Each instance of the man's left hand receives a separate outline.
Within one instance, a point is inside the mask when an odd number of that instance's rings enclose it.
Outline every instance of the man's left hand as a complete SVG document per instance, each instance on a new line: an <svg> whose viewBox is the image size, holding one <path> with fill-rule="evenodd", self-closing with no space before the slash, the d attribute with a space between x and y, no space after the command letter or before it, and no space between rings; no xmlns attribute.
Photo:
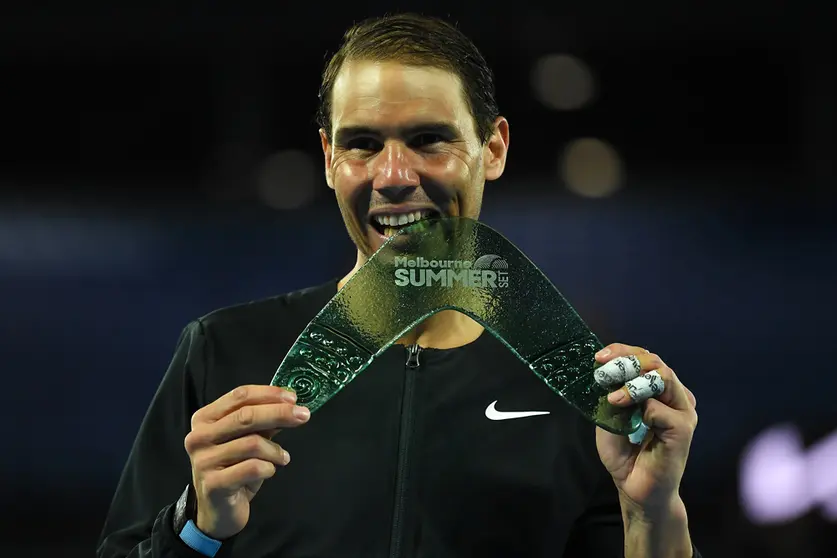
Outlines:
<svg viewBox="0 0 837 558"><path fill-rule="evenodd" d="M647 516L665 515L670 510L683 505L679 498L679 490L697 421L695 396L679 380L673 370L657 355L643 348L616 343L608 346L596 355L598 363L608 363L597 369L598 379L607 376L618 379L621 373L627 374L622 385L614 385L608 399L612 404L623 407L640 404L644 406L643 419L650 430L640 445L632 444L626 436L616 435L597 427L597 446L600 459L613 478L619 492L622 503Z"/></svg>

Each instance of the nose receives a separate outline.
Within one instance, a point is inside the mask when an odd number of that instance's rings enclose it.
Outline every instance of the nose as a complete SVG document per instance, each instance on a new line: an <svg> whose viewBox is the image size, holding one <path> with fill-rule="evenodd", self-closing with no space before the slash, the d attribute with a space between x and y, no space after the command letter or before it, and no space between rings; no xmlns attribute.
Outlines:
<svg viewBox="0 0 837 558"><path fill-rule="evenodd" d="M386 143L384 147L374 160L372 169L374 173L373 188L391 201L396 202L403 200L421 184L417 167L420 163L413 152L400 141L392 141Z"/></svg>

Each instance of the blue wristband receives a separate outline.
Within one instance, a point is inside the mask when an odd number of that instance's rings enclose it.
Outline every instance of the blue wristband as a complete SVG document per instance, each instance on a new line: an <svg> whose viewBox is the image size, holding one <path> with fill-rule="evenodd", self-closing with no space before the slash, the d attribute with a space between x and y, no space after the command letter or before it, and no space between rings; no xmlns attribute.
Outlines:
<svg viewBox="0 0 837 558"><path fill-rule="evenodd" d="M184 543L194 550L210 558L214 557L220 548L222 543L209 537L200 531L196 526L193 520L189 520L181 531L180 536Z"/></svg>

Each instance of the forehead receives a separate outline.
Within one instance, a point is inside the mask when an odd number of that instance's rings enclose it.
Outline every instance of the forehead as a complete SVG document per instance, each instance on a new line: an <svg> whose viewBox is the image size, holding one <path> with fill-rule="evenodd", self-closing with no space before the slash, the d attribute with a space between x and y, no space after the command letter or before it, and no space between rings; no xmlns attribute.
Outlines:
<svg viewBox="0 0 837 558"><path fill-rule="evenodd" d="M343 66L335 82L332 94L332 123L334 128L358 125L381 127L391 126L396 127L419 121L446 121L462 127L470 120L470 114L464 99L461 81L455 74L439 68L411 66L393 62L350 61Z"/></svg>

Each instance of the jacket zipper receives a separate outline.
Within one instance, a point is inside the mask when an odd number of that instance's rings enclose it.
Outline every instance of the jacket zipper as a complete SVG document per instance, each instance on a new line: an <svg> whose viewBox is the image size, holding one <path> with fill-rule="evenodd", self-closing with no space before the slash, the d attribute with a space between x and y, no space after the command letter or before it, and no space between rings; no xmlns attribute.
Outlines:
<svg viewBox="0 0 837 558"><path fill-rule="evenodd" d="M399 439L398 462L390 551L391 558L400 558L403 539L405 506L408 483L408 460L412 430L414 390L417 372L420 366L420 359L421 347L417 344L408 346L408 358L406 364L406 375L403 393L403 398Z"/></svg>

